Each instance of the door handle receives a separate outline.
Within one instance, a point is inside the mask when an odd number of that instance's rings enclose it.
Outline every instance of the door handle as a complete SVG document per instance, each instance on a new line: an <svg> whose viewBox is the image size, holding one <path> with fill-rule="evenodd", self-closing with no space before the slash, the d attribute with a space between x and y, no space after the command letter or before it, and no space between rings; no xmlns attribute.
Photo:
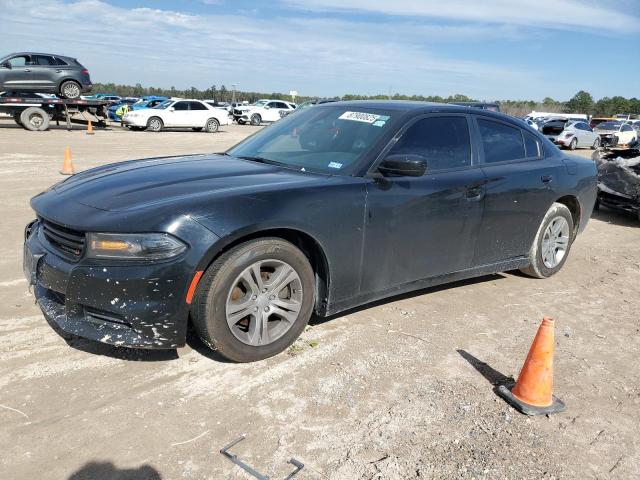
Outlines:
<svg viewBox="0 0 640 480"><path fill-rule="evenodd" d="M25 69L24 72L31 72L31 69Z"/></svg>
<svg viewBox="0 0 640 480"><path fill-rule="evenodd" d="M483 189L480 185L475 187L471 187L467 189L466 194L466 198L469 200L475 200L479 199L482 195Z"/></svg>
<svg viewBox="0 0 640 480"><path fill-rule="evenodd" d="M548 183L552 182L553 178L551 175L545 175L541 176L541 181L544 183Z"/></svg>
<svg viewBox="0 0 640 480"><path fill-rule="evenodd" d="M55 73L61 73L64 71L59 69L55 71L57 72Z"/></svg>

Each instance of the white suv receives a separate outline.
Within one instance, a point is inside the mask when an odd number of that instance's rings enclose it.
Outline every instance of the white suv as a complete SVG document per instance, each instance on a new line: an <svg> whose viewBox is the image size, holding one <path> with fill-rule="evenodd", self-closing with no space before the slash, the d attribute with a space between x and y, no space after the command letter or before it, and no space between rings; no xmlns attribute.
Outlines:
<svg viewBox="0 0 640 480"><path fill-rule="evenodd" d="M134 130L147 130L157 132L165 128L190 128L195 131L205 130L209 132L216 132L221 125L229 125L231 121L226 110L215 108L203 101L191 99L171 99L165 101L153 108L130 111L124 115L122 121L128 127Z"/></svg>
<svg viewBox="0 0 640 480"><path fill-rule="evenodd" d="M250 123L256 126L266 122L274 122L278 120L283 116L295 110L296 105L290 102L278 100L261 99L252 105L242 106L234 108L232 112L234 119L240 124Z"/></svg>

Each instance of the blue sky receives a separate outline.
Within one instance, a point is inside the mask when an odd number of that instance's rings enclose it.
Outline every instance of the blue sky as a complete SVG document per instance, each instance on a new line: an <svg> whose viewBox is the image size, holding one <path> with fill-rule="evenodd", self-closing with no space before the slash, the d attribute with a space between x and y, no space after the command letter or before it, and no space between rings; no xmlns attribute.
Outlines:
<svg viewBox="0 0 640 480"><path fill-rule="evenodd" d="M637 51L640 46L640 0L263 0L0 0L0 15L3 19L2 54L27 49L76 56L91 72L94 81L182 88L238 84L238 88L264 92L297 90L304 95L334 96L349 93L371 94L392 92L443 96L460 93L484 100L553 98L565 101L581 88L599 98L606 96L640 97L640 64Z"/></svg>

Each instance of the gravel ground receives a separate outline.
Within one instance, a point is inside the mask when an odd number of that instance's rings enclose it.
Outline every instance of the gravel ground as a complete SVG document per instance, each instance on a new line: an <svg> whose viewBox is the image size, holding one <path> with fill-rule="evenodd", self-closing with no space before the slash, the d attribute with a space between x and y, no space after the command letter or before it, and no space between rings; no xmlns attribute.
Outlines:
<svg viewBox="0 0 640 480"><path fill-rule="evenodd" d="M133 351L59 335L47 324L28 291L21 270L22 228L33 216L27 200L59 179L64 147L70 146L77 170L115 161L153 156L221 151L256 129L233 125L216 134L185 132L135 133L113 128L88 136L80 129L30 133L0 119L0 214L4 224L0 256L0 479L231 479L250 478L217 452L226 443L246 432L248 438L233 449L239 456L273 479L286 477L293 456L306 463L299 479L538 479L542 478L631 479L640 477L639 391L640 223L632 217L606 210L596 212L585 232L577 239L564 270L544 282L510 272L423 291L375 304L326 321L315 320L291 350L274 358L250 365L227 364L191 337L188 346L174 351ZM566 412L554 416L529 418L518 414L494 394L494 385L505 377L516 376L543 315L556 318L555 393L569 405Z"/></svg>

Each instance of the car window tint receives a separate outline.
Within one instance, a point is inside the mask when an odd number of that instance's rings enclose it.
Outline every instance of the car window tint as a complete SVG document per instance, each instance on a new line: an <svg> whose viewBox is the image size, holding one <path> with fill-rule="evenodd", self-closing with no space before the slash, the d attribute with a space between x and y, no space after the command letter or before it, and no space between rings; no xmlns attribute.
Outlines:
<svg viewBox="0 0 640 480"><path fill-rule="evenodd" d="M523 132L526 154L526 158L534 158L540 156L540 146L537 138L533 135L527 132Z"/></svg>
<svg viewBox="0 0 640 480"><path fill-rule="evenodd" d="M454 168L458 168L471 165L471 152L469 131L466 117L430 117L418 121L410 127L405 132L392 149L390 154L419 154L426 158L429 172Z"/></svg>
<svg viewBox="0 0 640 480"><path fill-rule="evenodd" d="M632 129L629 125L625 125L622 127L622 131L631 131Z"/></svg>
<svg viewBox="0 0 640 480"><path fill-rule="evenodd" d="M202 103L198 102L189 102L190 104L190 109L193 110L207 110L207 109Z"/></svg>
<svg viewBox="0 0 640 480"><path fill-rule="evenodd" d="M38 55L34 56L34 61L33 63L40 66L48 66L55 65L55 61L53 57L49 56Z"/></svg>
<svg viewBox="0 0 640 480"><path fill-rule="evenodd" d="M522 134L520 129L490 120L478 119L478 124L484 149L485 163L493 163L513 160L525 158L525 152Z"/></svg>
<svg viewBox="0 0 640 480"><path fill-rule="evenodd" d="M28 57L24 56L18 56L12 58L8 61L11 65L13 67L19 67L27 65L30 60Z"/></svg>
<svg viewBox="0 0 640 480"><path fill-rule="evenodd" d="M189 102L178 102L174 105L174 109L177 111L182 111L189 110Z"/></svg>

